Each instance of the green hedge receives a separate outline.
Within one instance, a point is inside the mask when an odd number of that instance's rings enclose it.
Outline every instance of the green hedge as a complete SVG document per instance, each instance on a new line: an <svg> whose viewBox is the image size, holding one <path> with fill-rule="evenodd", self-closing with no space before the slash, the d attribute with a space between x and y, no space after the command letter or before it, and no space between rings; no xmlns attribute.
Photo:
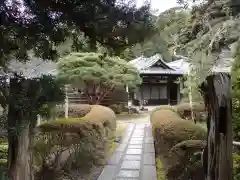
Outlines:
<svg viewBox="0 0 240 180"><path fill-rule="evenodd" d="M166 170L168 179L177 179L181 177L180 179L193 179L200 180L204 179L204 174L202 166L201 157L201 153L206 145L206 141L202 140L186 140L188 141L183 141L174 146L170 151L167 158L168 159L167 164Z"/></svg>
<svg viewBox="0 0 240 180"><path fill-rule="evenodd" d="M240 155L237 153L233 153L233 168L234 180L240 180Z"/></svg>
<svg viewBox="0 0 240 180"><path fill-rule="evenodd" d="M196 121L200 121L198 122L205 121L206 119L206 112L204 103L198 102L200 103L194 102L192 105L192 110L189 103L181 103L175 106L163 105L162 105L157 108L153 110L153 112L158 111L163 109L170 110L178 114L181 118L185 119L189 119L191 114L191 111L193 111L193 114L196 119Z"/></svg>
<svg viewBox="0 0 240 180"><path fill-rule="evenodd" d="M170 109L162 109L152 112L151 116L151 120L153 131L154 140L155 148L157 156L159 156L162 162L163 166L167 172L165 173L167 174L172 173L167 171L172 171L172 170L171 166L174 164L178 164L179 157L177 157L177 159L172 158L175 157L172 153L174 147L178 144L185 141L190 140L205 140L206 138L206 131L201 125L195 124L191 121L187 121L181 118L177 113ZM174 175L180 175L178 174L174 173L176 174Z"/></svg>
<svg viewBox="0 0 240 180"><path fill-rule="evenodd" d="M109 144L113 138L116 127L116 117L114 112L109 108L103 106L97 105L92 105L90 111L85 116L77 118L61 119L56 120L41 124L38 128L41 133L39 133L35 146L35 156L37 164L36 167L41 167L44 162L51 153L55 151L59 151L59 147L61 147L69 150L65 152L60 152L63 154L60 158L62 162L58 165L58 169L68 171L74 169L78 169L82 170L91 168L93 165L97 165L106 163L107 157L109 150ZM38 177L44 178L44 172L49 171L49 169L45 170L38 169ZM49 162L50 170L52 165ZM55 172L56 175L59 172Z"/></svg>
<svg viewBox="0 0 240 180"><path fill-rule="evenodd" d="M1 143L0 144L0 180L4 179L6 177L7 169L7 165L8 149L8 144L5 142Z"/></svg>
<svg viewBox="0 0 240 180"><path fill-rule="evenodd" d="M76 118L85 116L88 112L89 113L92 107L91 105L87 104L69 104L68 111L68 116L71 118ZM56 107L55 114L56 118L64 118L65 114L65 110L64 106L60 106L62 107Z"/></svg>
<svg viewBox="0 0 240 180"><path fill-rule="evenodd" d="M177 112L181 117L185 119L185 118L189 118L189 114L191 114L191 110L193 111L193 115L194 115L197 121L204 121L205 119L206 114L205 110L205 106L204 103L193 102L192 106L192 110L190 104L188 103L182 103L176 106Z"/></svg>

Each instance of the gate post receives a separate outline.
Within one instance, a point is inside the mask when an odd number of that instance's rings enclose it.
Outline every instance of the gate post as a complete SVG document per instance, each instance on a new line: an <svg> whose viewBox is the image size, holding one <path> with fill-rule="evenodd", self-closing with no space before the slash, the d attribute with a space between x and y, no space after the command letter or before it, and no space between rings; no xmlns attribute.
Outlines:
<svg viewBox="0 0 240 180"><path fill-rule="evenodd" d="M232 109L231 86L231 78L229 73L225 72L219 72L211 75L206 78L206 82L204 85L203 91L205 99L205 103L207 108L208 113L208 117L207 122L208 128L207 145L203 153L203 164L205 172L205 180L232 180L233 176L232 171L233 171L232 150Z"/></svg>

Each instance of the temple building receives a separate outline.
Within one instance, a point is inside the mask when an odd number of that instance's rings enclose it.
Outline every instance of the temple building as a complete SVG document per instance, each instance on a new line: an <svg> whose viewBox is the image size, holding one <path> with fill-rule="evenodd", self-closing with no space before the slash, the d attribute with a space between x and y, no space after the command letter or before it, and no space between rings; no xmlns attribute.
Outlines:
<svg viewBox="0 0 240 180"><path fill-rule="evenodd" d="M133 92L130 93L130 96L133 102L133 105L174 105L180 102L181 98L181 89L183 86L183 82L179 80L183 75L188 73L189 65L186 58L181 56L177 56L177 60L167 63L165 62L159 54L157 54L149 58L143 57L139 57L129 62L131 64L138 69L143 81L139 88Z"/></svg>

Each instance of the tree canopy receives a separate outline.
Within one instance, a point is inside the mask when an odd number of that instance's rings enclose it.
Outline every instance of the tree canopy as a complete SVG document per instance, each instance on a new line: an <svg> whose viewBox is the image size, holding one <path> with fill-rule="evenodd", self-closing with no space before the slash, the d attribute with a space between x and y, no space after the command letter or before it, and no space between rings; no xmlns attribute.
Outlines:
<svg viewBox="0 0 240 180"><path fill-rule="evenodd" d="M190 13L184 9L180 7L176 7L165 11L155 18L154 25L156 29L155 33L152 34L142 42L136 44L130 48L127 48L123 53L123 57L130 59L143 55L148 57L151 56L155 55L157 53L161 53L165 61L172 61L174 52L178 47L179 46L178 42L179 36L187 24L190 18Z"/></svg>
<svg viewBox="0 0 240 180"><path fill-rule="evenodd" d="M69 55L62 57L58 63L58 78L66 81L74 87L82 90L86 95L88 99L91 104L96 103L100 103L106 95L117 87L122 87L127 85L132 88L141 83L141 79L136 69L130 65L124 60L117 57L110 57L105 54L97 53L70 53Z"/></svg>
<svg viewBox="0 0 240 180"><path fill-rule="evenodd" d="M149 4L138 9L132 1L122 1L110 0L106 1L94 0L78 0L74 1L70 0L62 0L58 1L52 0L35 0L31 1L25 0L20 1L16 0L11 1L3 0L0 4L0 14L1 18L0 35L0 39L1 43L0 48L0 61L1 65L4 65L6 60L15 57L19 59L26 59L29 50L33 50L36 55L41 57L44 59L54 59L58 55L57 50L57 46L66 40L66 37L72 36L72 37L80 33L89 38L92 49L94 49L98 41L100 44L111 47L116 51L119 51L127 46L143 40L147 34L151 33L154 29L152 25L152 17Z"/></svg>

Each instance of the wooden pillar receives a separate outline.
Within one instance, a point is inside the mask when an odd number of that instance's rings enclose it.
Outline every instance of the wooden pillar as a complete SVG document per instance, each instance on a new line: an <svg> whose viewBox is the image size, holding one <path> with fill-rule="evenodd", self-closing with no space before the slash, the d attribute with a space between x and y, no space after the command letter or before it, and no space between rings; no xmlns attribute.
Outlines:
<svg viewBox="0 0 240 180"><path fill-rule="evenodd" d="M207 119L208 129L207 146L204 151L203 156L203 161L205 172L205 180L232 180L233 178L232 169L233 171L232 150L232 117L231 84L231 79L229 73L218 73L208 77L204 90L205 98L205 102L207 107L208 113L208 121Z"/></svg>
<svg viewBox="0 0 240 180"><path fill-rule="evenodd" d="M169 76L167 80L167 93L168 105L171 105L170 93L171 89L171 84L172 78Z"/></svg>
<svg viewBox="0 0 240 180"><path fill-rule="evenodd" d="M140 97L141 95L140 100L140 108L143 108L144 106L144 91L143 93L144 88L143 87L145 86L141 86L140 89Z"/></svg>
<svg viewBox="0 0 240 180"><path fill-rule="evenodd" d="M181 87L180 89L180 84L178 84L177 87L177 104L180 103L181 99L180 95Z"/></svg>

